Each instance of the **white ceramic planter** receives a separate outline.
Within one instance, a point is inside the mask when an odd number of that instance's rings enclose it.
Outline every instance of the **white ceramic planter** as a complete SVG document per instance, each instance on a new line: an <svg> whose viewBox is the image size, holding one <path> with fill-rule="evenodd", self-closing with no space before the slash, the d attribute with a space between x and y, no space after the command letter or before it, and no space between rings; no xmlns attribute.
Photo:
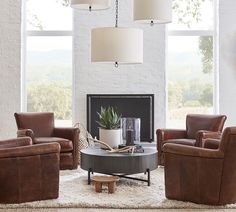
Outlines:
<svg viewBox="0 0 236 212"><path fill-rule="evenodd" d="M99 140L100 140L106 143L113 148L119 147L118 146L120 143L121 145L121 129L105 129L99 128Z"/></svg>

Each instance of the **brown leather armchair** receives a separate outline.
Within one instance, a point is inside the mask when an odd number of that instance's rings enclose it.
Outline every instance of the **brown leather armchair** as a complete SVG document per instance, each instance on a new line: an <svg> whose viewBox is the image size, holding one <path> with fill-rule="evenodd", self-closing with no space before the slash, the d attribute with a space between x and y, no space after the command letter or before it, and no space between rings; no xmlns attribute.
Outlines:
<svg viewBox="0 0 236 212"><path fill-rule="evenodd" d="M220 139L222 130L225 122L226 120L226 116L224 115L213 115L193 114L188 114L186 117L186 128L185 130L175 129L159 129L156 131L157 137L158 162L158 165L164 165L164 157L162 149L163 145L167 143L173 143L191 146L194 146L203 147L203 141L206 139L211 138L216 139Z"/></svg>
<svg viewBox="0 0 236 212"><path fill-rule="evenodd" d="M222 136L219 147L218 149L207 149L196 147L187 146L175 144L165 144L163 148L165 159L165 190L167 198L184 201L189 201L202 204L222 205L236 203L236 127L225 128Z"/></svg>
<svg viewBox="0 0 236 212"><path fill-rule="evenodd" d="M32 145L32 140L28 137L0 141L0 203L19 203L40 200L53 199L58 198L59 184L59 160L60 146L56 143L52 144L48 144Z"/></svg>
<svg viewBox="0 0 236 212"><path fill-rule="evenodd" d="M16 121L18 129L18 136L22 135L31 137L33 141L33 144L40 144L51 143L55 142L59 143L61 148L60 157L60 169L76 169L78 166L79 130L78 128L56 128L54 125L54 113L44 112L46 113L16 113L14 114Z"/></svg>

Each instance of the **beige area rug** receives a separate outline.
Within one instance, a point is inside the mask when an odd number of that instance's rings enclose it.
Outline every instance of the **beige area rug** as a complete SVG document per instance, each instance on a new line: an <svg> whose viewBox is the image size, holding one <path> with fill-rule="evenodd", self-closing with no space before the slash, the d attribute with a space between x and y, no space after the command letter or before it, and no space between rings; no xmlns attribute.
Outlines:
<svg viewBox="0 0 236 212"><path fill-rule="evenodd" d="M171 209L175 208L178 209L186 208L193 209L209 209L232 208L236 208L236 204L223 207L211 206L194 204L194 203L185 202L169 200L165 198L164 185L164 168L159 168L156 170L151 172L151 186L148 188L147 183L125 179L122 178L117 185L117 191L113 194L108 194L106 186L105 185L102 193L96 193L93 185L87 185L87 172L80 169L71 171L60 171L60 191L59 198L54 200L39 201L35 202L19 204L8 204L10 205L0 204L0 208L75 208L123 208L156 209L154 208ZM142 173L139 177L145 177Z"/></svg>

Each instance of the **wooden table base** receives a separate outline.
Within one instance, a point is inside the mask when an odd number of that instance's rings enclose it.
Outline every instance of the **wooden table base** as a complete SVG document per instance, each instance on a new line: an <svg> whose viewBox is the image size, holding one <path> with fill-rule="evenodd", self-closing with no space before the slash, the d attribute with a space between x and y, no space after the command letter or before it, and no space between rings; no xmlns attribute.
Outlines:
<svg viewBox="0 0 236 212"><path fill-rule="evenodd" d="M99 193L102 192L102 186L103 184L107 184L108 186L108 193L114 193L116 188L116 182L119 181L119 177L113 176L93 176L92 179L93 183L94 181L95 187L95 191Z"/></svg>
<svg viewBox="0 0 236 212"><path fill-rule="evenodd" d="M125 178L129 179L134 180L145 182L147 182L148 186L152 185L151 184L150 179L150 169L146 169L146 172L144 174L146 175L147 173L147 179L138 178L134 177L132 177L125 175L119 174L115 174L103 173L101 174L105 174L118 177L121 178ZM93 168L89 168L88 173L88 185L90 185L91 181L91 174L93 174L94 173L92 169Z"/></svg>

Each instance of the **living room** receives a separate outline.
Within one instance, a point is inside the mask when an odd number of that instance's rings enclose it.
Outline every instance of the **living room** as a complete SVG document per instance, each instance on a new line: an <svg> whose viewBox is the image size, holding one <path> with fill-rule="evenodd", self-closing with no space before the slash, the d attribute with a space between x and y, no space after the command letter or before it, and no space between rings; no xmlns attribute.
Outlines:
<svg viewBox="0 0 236 212"><path fill-rule="evenodd" d="M72 0L0 0L0 27L1 31L0 50L0 95L2 102L0 106L0 154L2 167L0 177L2 184L11 185L5 182L9 173L17 177L13 170L20 170L7 165L5 158L9 159L12 148L17 159L24 158L26 153L19 156L17 150L24 147L9 147L5 140L19 138L22 146L28 145L40 155L45 149L54 155L51 159L56 161L49 170L55 169L55 179L52 183L57 191L59 197L47 200L27 201L13 199L11 203L4 202L5 193L11 196L21 186L14 182L11 188L3 187L0 197L0 211L78 211L119 211L143 210L147 211L162 210L236 210L236 192L229 192L230 200L221 201L219 193L217 203L211 203L211 199L197 199L189 193L178 198L165 190L179 182L166 180L174 163L179 163L174 170L176 179L184 173L182 169L190 167L184 154L185 168L179 159L171 158L180 149L187 154L188 146L196 146L192 152L195 158L201 157L222 159L221 147L226 140L233 141L234 126L236 126L235 76L236 60L236 26L234 22L236 15L236 2L232 0L222 1L216 0ZM138 145L124 153L112 153L108 163L102 159L98 161L94 157L88 157L89 153L81 149L88 145L94 145L99 137L102 142L98 121L102 114L101 107L110 105L122 120L126 117L134 117ZM111 172L99 169L110 166L119 170L127 168L131 178L138 178L138 181L120 176L113 194L109 193L107 184L103 186L101 194L96 192L93 183L88 186L88 174L92 179L97 175ZM71 128L74 134L69 140L78 139L81 155L75 144L65 145L60 140L59 145L53 144L46 148L45 140L33 139L39 132L25 131L21 129L33 129L32 125L49 135L49 127L59 137L67 133L66 128ZM24 120L23 114L50 113L48 118L40 117L32 122L27 115ZM159 129L185 129L187 133L177 131L177 138ZM190 136L192 140L186 141L192 122L194 130L201 130L198 135ZM22 166L35 173L42 171L40 167L31 164ZM143 166L135 166L132 161L136 153L137 159ZM159 20L148 17L139 17L156 13ZM216 167L207 162L214 176ZM218 151L217 156L208 155L207 146L210 152ZM167 142L165 140L182 138L182 140ZM90 169L95 162L99 162L98 167ZM137 152L140 145L145 154ZM211 121L215 127L205 127ZM200 189L197 196L207 192ZM205 175L213 177L206 171L201 176ZM111 34L120 29L118 35ZM131 135L128 128L126 136ZM123 157L128 154L132 159ZM62 133L59 128L66 129ZM112 154L120 156L112 158ZM233 162L230 168L234 170ZM197 181L197 175L192 181ZM233 190L235 184L230 184ZM32 192L37 193L36 187ZM120 48L113 49L114 45ZM51 123L44 122L50 119ZM216 132L203 132L203 130ZM148 149L154 150L149 153Z"/></svg>

